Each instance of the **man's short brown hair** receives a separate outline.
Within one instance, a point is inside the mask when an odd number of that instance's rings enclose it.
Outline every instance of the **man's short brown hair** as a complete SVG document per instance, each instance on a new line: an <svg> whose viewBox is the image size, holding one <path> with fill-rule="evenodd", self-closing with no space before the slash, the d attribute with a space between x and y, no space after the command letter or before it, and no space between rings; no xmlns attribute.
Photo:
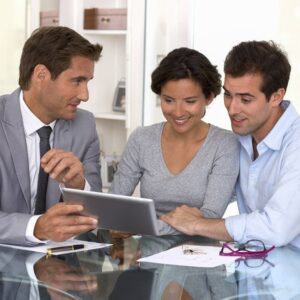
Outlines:
<svg viewBox="0 0 300 300"><path fill-rule="evenodd" d="M90 59L95 62L99 60L102 50L102 46L98 44L91 44L89 41L73 30L67 27L59 26L54 27L42 27L34 31L30 37L25 43L22 53L19 69L19 85L24 90L28 90L30 86L30 82L33 71L36 65L41 64L45 65L50 72L53 80L57 78L59 74L70 67L71 63L71 59L75 56L82 56Z"/></svg>

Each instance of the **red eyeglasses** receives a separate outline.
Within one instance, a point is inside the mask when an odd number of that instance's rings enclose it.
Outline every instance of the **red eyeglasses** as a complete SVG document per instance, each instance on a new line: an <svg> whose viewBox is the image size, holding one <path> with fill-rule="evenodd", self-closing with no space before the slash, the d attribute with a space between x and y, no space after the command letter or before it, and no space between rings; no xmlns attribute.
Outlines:
<svg viewBox="0 0 300 300"><path fill-rule="evenodd" d="M246 242L247 243L240 244L236 242L234 242L224 243L219 253L220 255L225 256L233 256L252 257L259 257L266 256L269 252L275 248L275 246L269 247L271 248L266 248L265 244L262 241L253 239Z"/></svg>

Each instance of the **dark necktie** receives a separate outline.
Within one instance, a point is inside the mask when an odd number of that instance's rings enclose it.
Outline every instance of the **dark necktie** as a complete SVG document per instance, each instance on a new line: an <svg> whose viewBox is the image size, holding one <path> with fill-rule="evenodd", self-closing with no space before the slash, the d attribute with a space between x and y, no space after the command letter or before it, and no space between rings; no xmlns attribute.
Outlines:
<svg viewBox="0 0 300 300"><path fill-rule="evenodd" d="M46 203L46 196L48 181L48 174L44 172L44 171L40 166L38 181L36 200L35 209L34 215L41 214L45 213ZM50 126L45 126L37 130L37 132L40 138L40 158L42 158L45 153L50 150L49 138L52 130Z"/></svg>

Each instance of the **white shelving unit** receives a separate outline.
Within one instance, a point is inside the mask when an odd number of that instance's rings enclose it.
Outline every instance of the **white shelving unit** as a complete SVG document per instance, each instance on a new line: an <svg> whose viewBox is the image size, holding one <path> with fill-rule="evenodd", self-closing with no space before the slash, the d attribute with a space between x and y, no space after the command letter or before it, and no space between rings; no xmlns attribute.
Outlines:
<svg viewBox="0 0 300 300"><path fill-rule="evenodd" d="M125 121L126 119L125 113L119 113L115 112L113 113L104 113L94 114L97 119L114 120Z"/></svg>
<svg viewBox="0 0 300 300"><path fill-rule="evenodd" d="M126 30L84 30L81 32L85 35L122 35L126 36L127 32Z"/></svg>
<svg viewBox="0 0 300 300"><path fill-rule="evenodd" d="M145 4L146 0L55 0L51 1L45 0L31 0L32 7L31 30L38 26L39 14L40 11L55 10L59 11L59 25L70 27L78 32L91 42L101 44L103 47L102 55L99 61L95 66L94 78L89 84L89 101L80 105L80 107L91 111L95 117L102 151L107 155L121 155L125 146L129 134L138 126L142 125L143 93L144 80L143 76L144 72L144 27L140 24L144 24L145 16ZM127 8L127 30L84 30L83 23L84 9L88 8ZM115 91L119 81L125 80L126 92L126 97L125 112L115 112L112 107Z"/></svg>
<svg viewBox="0 0 300 300"><path fill-rule="evenodd" d="M128 104L125 112L114 112L112 106L116 88L119 81L126 79L127 70L126 57L126 51L127 31L116 31L86 30L82 30L80 33L93 43L100 43L103 47L102 55L99 61L95 66L95 72L94 77L89 86L90 96L90 100L82 105L82 107L93 112L96 118L97 126L102 150L107 155L115 154L120 155L122 152L126 143L127 137L126 114Z"/></svg>

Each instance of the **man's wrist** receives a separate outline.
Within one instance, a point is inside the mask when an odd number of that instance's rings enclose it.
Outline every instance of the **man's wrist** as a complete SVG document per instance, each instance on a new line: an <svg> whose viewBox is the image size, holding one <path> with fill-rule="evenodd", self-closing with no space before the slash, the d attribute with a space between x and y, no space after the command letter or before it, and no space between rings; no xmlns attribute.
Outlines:
<svg viewBox="0 0 300 300"><path fill-rule="evenodd" d="M37 220L34 228L34 232L33 232L35 237L41 241L39 242L43 242L43 243L47 242L47 238L44 236L43 231L43 225L40 225L41 221L42 221L43 215L41 215Z"/></svg>
<svg viewBox="0 0 300 300"><path fill-rule="evenodd" d="M83 178L83 182L77 186L65 184L61 183L60 186L60 188L63 187L76 189L90 191L91 189L91 188L89 184L85 178Z"/></svg>
<svg viewBox="0 0 300 300"><path fill-rule="evenodd" d="M42 216L40 215L35 215L31 217L27 225L26 232L26 240L33 243L42 243L46 241L44 241L39 239L37 235L35 234L36 228L36 226L38 222L38 219Z"/></svg>
<svg viewBox="0 0 300 300"><path fill-rule="evenodd" d="M193 232L194 230L193 235L202 235L201 232L201 230L203 226L202 224L204 220L202 219L204 218L200 218L195 222L193 230Z"/></svg>

